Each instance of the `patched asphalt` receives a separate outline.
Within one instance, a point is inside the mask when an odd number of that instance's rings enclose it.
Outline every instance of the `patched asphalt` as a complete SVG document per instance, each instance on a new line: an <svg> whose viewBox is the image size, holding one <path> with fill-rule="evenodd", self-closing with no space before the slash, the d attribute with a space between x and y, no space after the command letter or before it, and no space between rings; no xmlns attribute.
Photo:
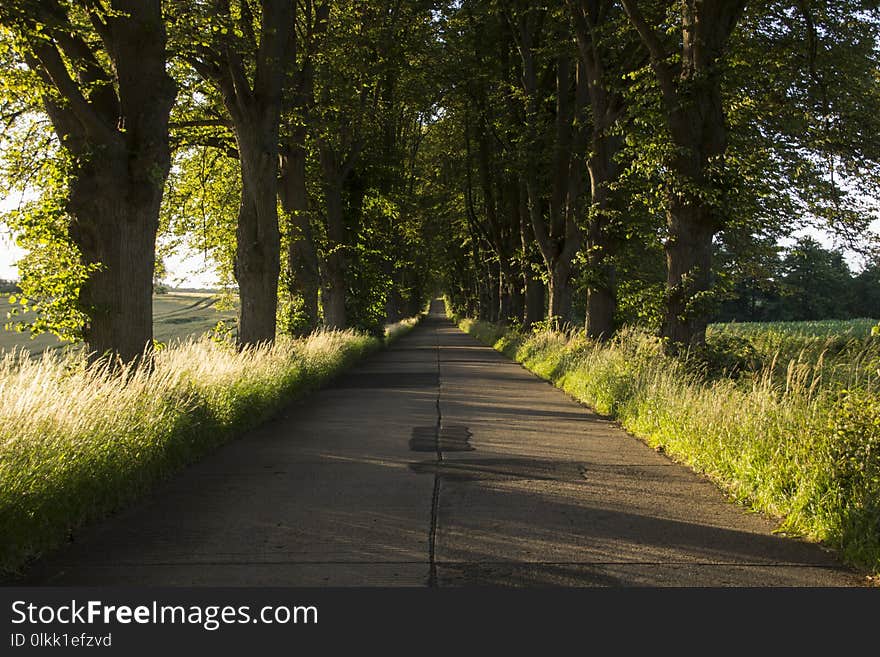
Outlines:
<svg viewBox="0 0 880 657"><path fill-rule="evenodd" d="M35 562L17 585L267 586L860 586L865 578L843 567L833 554L819 546L774 533L776 521L730 503L711 482L653 450L539 378L458 330L434 303L432 314L408 335L339 378L334 384L289 406L281 415L181 472L138 503L77 533L71 543Z"/></svg>

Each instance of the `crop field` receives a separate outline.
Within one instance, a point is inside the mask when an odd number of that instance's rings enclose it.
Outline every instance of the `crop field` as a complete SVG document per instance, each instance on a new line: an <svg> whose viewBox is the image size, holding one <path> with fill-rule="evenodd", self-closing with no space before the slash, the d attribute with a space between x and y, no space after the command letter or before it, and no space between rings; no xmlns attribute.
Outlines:
<svg viewBox="0 0 880 657"><path fill-rule="evenodd" d="M817 385L850 388L861 388L869 382L874 385L880 365L880 338L872 336L872 328L877 325L878 319L860 318L861 319L791 322L711 324L707 333L707 342L716 354L723 354L724 364L736 364L738 369L789 378L797 372L813 378Z"/></svg>
<svg viewBox="0 0 880 657"><path fill-rule="evenodd" d="M763 322L725 323L711 324L710 333L726 333L751 337L773 335L802 338L852 338L861 339L871 335L871 329L877 324L878 320L869 318L861 318L848 320L831 320L788 322Z"/></svg>
<svg viewBox="0 0 880 657"><path fill-rule="evenodd" d="M724 323L710 325L707 335L710 342L724 336L733 336L746 340L765 357L797 358L801 350L816 357L822 352L838 353L844 351L861 349L866 341L870 341L872 328L877 325L878 319L860 318L860 319L789 322L770 322Z"/></svg>
<svg viewBox="0 0 880 657"><path fill-rule="evenodd" d="M228 325L234 323L236 313L234 309L226 309L218 306L218 297L209 293L193 292L176 292L154 296L154 337L157 341L168 344L190 337L196 337L209 331L216 326L218 321L223 321ZM53 336L46 334L31 338L29 334L1 328L8 322L7 315L11 307L5 294L0 299L0 351L10 351L14 349L25 349L34 354L41 353L48 349L56 350L66 345Z"/></svg>

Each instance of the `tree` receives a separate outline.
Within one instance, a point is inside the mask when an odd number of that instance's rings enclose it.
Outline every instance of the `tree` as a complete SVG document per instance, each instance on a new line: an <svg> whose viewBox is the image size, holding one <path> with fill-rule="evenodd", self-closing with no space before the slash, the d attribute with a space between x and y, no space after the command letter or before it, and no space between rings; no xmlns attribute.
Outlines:
<svg viewBox="0 0 880 657"><path fill-rule="evenodd" d="M238 284L240 301L238 340L243 346L275 339L280 263L280 234L277 209L279 157L279 127L283 86L288 59L293 18L291 0L244 0L234 3L229 0L214 0L202 8L182 5L176 19L188 28L182 41L184 59L219 92L232 123L241 170L241 194L236 227L236 252L234 272Z"/></svg>
<svg viewBox="0 0 880 657"><path fill-rule="evenodd" d="M166 30L159 0L126 0L96 1L48 0L41 2L14 0L0 6L0 24L23 62L34 74L33 80L60 145L65 192L62 206L43 215L65 229L84 266L85 280L75 282L72 289L84 318L82 336L96 356L111 352L126 361L137 360L152 343L152 297L156 231L164 183L169 170L168 117L177 90L166 71ZM34 231L45 231L42 222L35 216Z"/></svg>
<svg viewBox="0 0 880 657"><path fill-rule="evenodd" d="M287 225L288 239L286 277L288 324L294 333L308 334L318 326L320 277L318 253L313 229L309 198L307 174L310 140L313 135L315 61L320 51L321 41L329 20L330 2L317 4L309 0L302 5L294 5L296 29L292 33L291 62L287 68L281 136L279 194Z"/></svg>
<svg viewBox="0 0 880 657"><path fill-rule="evenodd" d="M827 251L812 237L802 237L787 252L782 261L781 293L782 297L781 318L790 321L833 319L845 319L849 317L853 289L851 273L840 251Z"/></svg>
<svg viewBox="0 0 880 657"><path fill-rule="evenodd" d="M587 157L587 167L590 178L590 205L585 237L585 257L588 282L585 315L587 335L595 339L608 339L614 333L617 302L617 269L614 260L622 246L622 227L626 222L623 217L627 210L620 185L626 115L624 85L631 72L640 66L645 58L644 52L623 23L624 16L614 0L567 0L576 36L590 101L590 140Z"/></svg>
<svg viewBox="0 0 880 657"><path fill-rule="evenodd" d="M700 304L710 289L712 239L724 225L721 179L727 145L727 128L721 90L724 57L728 42L745 6L745 0L683 0L668 16L666 3L662 3L656 19L647 18L636 0L622 0L624 9L650 55L651 65L662 95L663 116L670 144L661 164L668 171L664 188L668 236L665 243L667 266L667 308L662 332L674 345L704 343L708 316ZM664 36L676 25L672 45Z"/></svg>
<svg viewBox="0 0 880 657"><path fill-rule="evenodd" d="M859 317L880 318L880 263L874 262L863 269L855 278L850 313L853 317Z"/></svg>
<svg viewBox="0 0 880 657"><path fill-rule="evenodd" d="M651 76L639 76L634 95L640 114L636 123L654 134L648 138L637 132L627 135L642 174L657 181L666 218L667 308L664 332L674 343L701 342L707 321L720 297L713 289L711 246L716 237L731 245L749 235L759 240L784 237L807 225L829 227L856 247L865 246L878 172L877 106L880 93L877 75L878 11L873 2L798 1L670 3L622 0L630 20L651 53ZM850 193L857 186L865 195Z"/></svg>
<svg viewBox="0 0 880 657"><path fill-rule="evenodd" d="M411 60L419 60L431 37L430 1L402 3L392 0L372 3L341 1L332 5L314 66L315 103L310 115L321 185L321 211L314 213L323 219L322 279L322 302L325 325L338 328L353 326L378 330L394 283L394 268L388 263L396 236L384 230L386 223L401 214L397 190L409 188L401 162L413 158L407 152L421 141L417 115L432 104L431 91L414 101L410 90L421 84L427 69L413 76ZM392 241L376 243L383 234Z"/></svg>
<svg viewBox="0 0 880 657"><path fill-rule="evenodd" d="M546 268L549 294L548 315L558 323L571 320L573 261L583 241L579 221L582 208L581 196L586 184L586 169L583 156L588 135L584 113L588 102L587 77L584 60L575 58L570 30L563 18L539 7L523 7L510 21L517 37L517 45L522 62L522 88L525 99L525 130L523 166L532 229ZM550 69L555 75L541 75L538 54L545 42L557 44L551 53ZM555 83L555 105L550 113L541 98L548 93L541 86L542 80ZM550 143L547 166L542 166L542 143ZM546 184L549 194L545 202L542 191ZM545 171L545 179L541 180L540 171Z"/></svg>
<svg viewBox="0 0 880 657"><path fill-rule="evenodd" d="M782 277L780 253L781 249L775 239L761 239L746 233L734 240L730 234L725 235L726 240L717 240L713 260L716 264L715 285L723 291L718 310L713 316L713 321L727 322L732 321L773 321L779 319L780 305L780 281Z"/></svg>

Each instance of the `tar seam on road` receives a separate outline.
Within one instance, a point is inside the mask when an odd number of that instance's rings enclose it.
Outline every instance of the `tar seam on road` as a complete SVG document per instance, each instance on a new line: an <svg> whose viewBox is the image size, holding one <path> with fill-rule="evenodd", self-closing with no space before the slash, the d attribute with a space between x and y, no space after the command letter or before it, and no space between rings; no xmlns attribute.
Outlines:
<svg viewBox="0 0 880 657"><path fill-rule="evenodd" d="M435 473L431 507L431 518L429 538L429 571L428 586L432 588L438 587L436 559L436 540L438 524L440 486L440 469L439 465L443 460L443 456L440 441L442 426L442 418L440 402L441 388L440 355L440 343L439 330L435 327L437 367L437 394L436 403L437 421L435 427L435 445L438 467Z"/></svg>

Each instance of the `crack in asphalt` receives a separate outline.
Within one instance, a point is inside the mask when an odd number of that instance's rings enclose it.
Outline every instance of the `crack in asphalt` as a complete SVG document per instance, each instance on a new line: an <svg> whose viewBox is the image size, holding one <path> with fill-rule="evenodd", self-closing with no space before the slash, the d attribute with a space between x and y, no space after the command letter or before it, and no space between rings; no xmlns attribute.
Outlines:
<svg viewBox="0 0 880 657"><path fill-rule="evenodd" d="M441 483L439 466L434 476L431 509L431 514L429 540L429 569L428 586L434 588L438 586L436 555L436 544L438 525L440 487ZM436 346L437 382L436 412L437 416L435 427L435 451L438 465L443 462L443 455L440 441L442 428L442 415L440 403L441 397L440 345L439 329L435 327Z"/></svg>

